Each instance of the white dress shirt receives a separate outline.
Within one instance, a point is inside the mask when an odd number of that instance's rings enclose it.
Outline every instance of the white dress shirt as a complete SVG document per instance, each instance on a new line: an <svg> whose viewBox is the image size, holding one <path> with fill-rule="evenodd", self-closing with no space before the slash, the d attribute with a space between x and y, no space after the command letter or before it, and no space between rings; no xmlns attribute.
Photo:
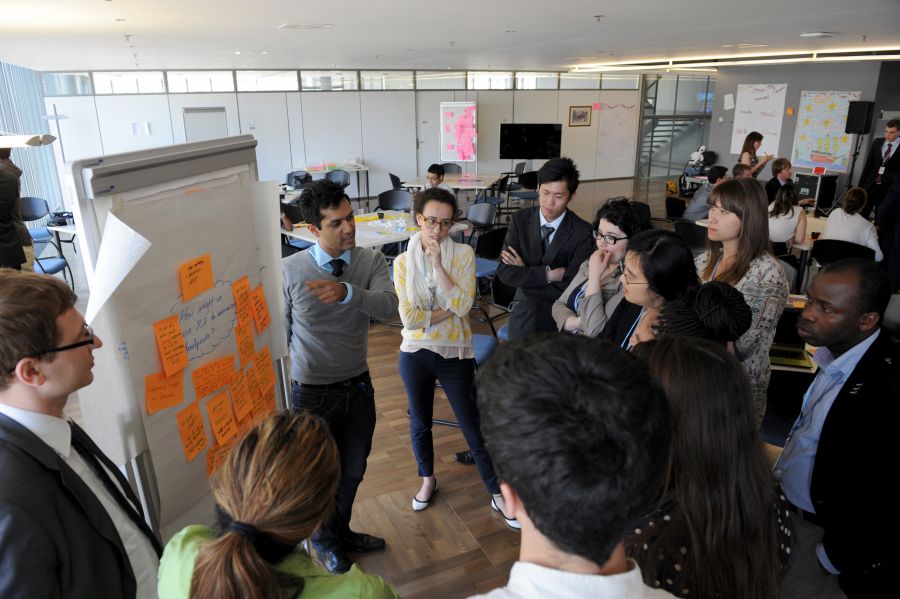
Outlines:
<svg viewBox="0 0 900 599"><path fill-rule="evenodd" d="M858 213L854 214L848 214L841 208L836 208L829 215L820 239L832 239L845 241L873 249L875 253L875 262L883 261L883 254L879 244L877 232L873 224Z"/></svg>
<svg viewBox="0 0 900 599"><path fill-rule="evenodd" d="M547 221L543 214L541 210L538 210L540 217L540 226L548 225L554 228L553 232L549 236L547 242L548 247L552 242L562 223L566 215L567 211L564 211L563 214L553 221Z"/></svg>
<svg viewBox="0 0 900 599"><path fill-rule="evenodd" d="M675 596L660 589L651 588L644 583L640 568L634 561L629 559L631 569L624 573L611 575L600 575L582 574L547 568L533 563L517 561L513 566L506 586L482 595L473 596L468 599L580 599L584 598L599 599L663 599Z"/></svg>
<svg viewBox="0 0 900 599"><path fill-rule="evenodd" d="M0 412L24 427L53 449L82 480L98 499L110 517L118 533L129 558L137 586L136 599L157 599L157 574L159 566L159 560L153 547L146 537L122 510L96 474L77 451L73 450L71 442L71 428L67 421L56 417L24 410L0 403ZM110 479L122 490L114 475L110 473Z"/></svg>

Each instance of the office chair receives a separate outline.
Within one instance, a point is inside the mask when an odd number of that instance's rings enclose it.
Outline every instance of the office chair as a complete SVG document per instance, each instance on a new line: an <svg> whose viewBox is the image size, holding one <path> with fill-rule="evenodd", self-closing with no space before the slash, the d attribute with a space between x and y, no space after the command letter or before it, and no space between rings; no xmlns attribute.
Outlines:
<svg viewBox="0 0 900 599"><path fill-rule="evenodd" d="M413 195L408 191L401 189L392 189L383 192L378 195L378 204L375 211L379 211L393 210L409 212L412 208Z"/></svg>
<svg viewBox="0 0 900 599"><path fill-rule="evenodd" d="M811 255L814 260L822 267L846 258L859 258L869 260L874 260L875 254L874 250L870 248L846 241L829 239L817 239L813 244Z"/></svg>
<svg viewBox="0 0 900 599"><path fill-rule="evenodd" d="M56 274L63 271L63 278L67 280L74 290L74 277L60 246L56 243L53 233L45 226L29 227L29 232L35 244L49 244L57 250L57 257L40 258L40 251L36 246L34 250L35 258L34 271L46 274ZM50 213L48 203L44 199L26 196L19 198L19 209L22 220L26 223L32 223L46 219Z"/></svg>
<svg viewBox="0 0 900 599"><path fill-rule="evenodd" d="M467 209L466 220L473 226L473 230L470 235L469 244L475 247L476 233L490 229L494 224L498 208L496 204L488 202L471 204Z"/></svg>
<svg viewBox="0 0 900 599"><path fill-rule="evenodd" d="M296 189L301 189L308 183L312 182L312 176L306 171L301 170L295 171L288 173L285 184Z"/></svg>
<svg viewBox="0 0 900 599"><path fill-rule="evenodd" d="M398 176L392 173L389 173L389 177L392 185L392 189L397 190L402 189L404 184Z"/></svg>
<svg viewBox="0 0 900 599"><path fill-rule="evenodd" d="M455 163L443 163L441 166L444 168L445 174L462 174L462 167Z"/></svg>
<svg viewBox="0 0 900 599"><path fill-rule="evenodd" d="M708 229L689 220L676 220L674 223L674 230L688 245L695 256L700 254L706 251L707 247Z"/></svg>
<svg viewBox="0 0 900 599"><path fill-rule="evenodd" d="M325 176L326 180L336 183L343 188L349 187L350 181L350 176L348 172L343 170L336 170L328 171Z"/></svg>

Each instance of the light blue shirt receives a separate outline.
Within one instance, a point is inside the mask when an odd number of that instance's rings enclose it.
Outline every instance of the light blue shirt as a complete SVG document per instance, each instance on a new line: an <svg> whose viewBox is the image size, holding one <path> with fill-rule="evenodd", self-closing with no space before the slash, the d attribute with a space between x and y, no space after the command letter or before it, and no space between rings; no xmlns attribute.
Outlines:
<svg viewBox="0 0 900 599"><path fill-rule="evenodd" d="M320 268L329 272L333 272L333 268L330 263L334 258L322 249L318 241L307 250ZM338 303L342 304L346 304L350 302L353 294L353 287L349 283L341 282L347 289L346 297ZM339 258L345 261L346 267L350 266L351 250L345 250Z"/></svg>
<svg viewBox="0 0 900 599"><path fill-rule="evenodd" d="M775 466L774 474L779 481L786 497L793 505L807 512L816 513L810 495L811 479L819 440L824 422L838 394L860 360L879 336L880 329L836 359L826 347L820 347L812 357L819 367L819 372L804 396L800 415L794 425L783 450ZM825 555L824 547L820 543L817 547L817 554L822 565L834 574L839 574Z"/></svg>
<svg viewBox="0 0 900 599"><path fill-rule="evenodd" d="M553 232L549 236L547 242L548 247L552 242L560 226L566 215L567 211L564 211L563 214L553 221L547 221L543 214L539 208L540 222L540 226L548 225L554 228Z"/></svg>

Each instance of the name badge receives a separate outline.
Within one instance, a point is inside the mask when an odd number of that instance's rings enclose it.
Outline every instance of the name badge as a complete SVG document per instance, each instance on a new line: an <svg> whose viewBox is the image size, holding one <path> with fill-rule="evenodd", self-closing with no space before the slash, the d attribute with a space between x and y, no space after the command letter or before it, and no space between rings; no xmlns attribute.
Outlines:
<svg viewBox="0 0 900 599"><path fill-rule="evenodd" d="M883 175L885 171L885 167L884 166L880 166L882 167L879 167L878 172L879 175Z"/></svg>

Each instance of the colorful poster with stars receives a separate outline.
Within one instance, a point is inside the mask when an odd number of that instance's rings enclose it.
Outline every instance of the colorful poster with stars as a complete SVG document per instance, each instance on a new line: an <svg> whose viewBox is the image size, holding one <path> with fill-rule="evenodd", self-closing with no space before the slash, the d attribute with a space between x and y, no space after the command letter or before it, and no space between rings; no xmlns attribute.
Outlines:
<svg viewBox="0 0 900 599"><path fill-rule="evenodd" d="M797 121L791 158L793 169L804 168L825 167L828 172L846 172L849 166L851 151L851 135L844 132L850 101L858 101L862 92L810 91L802 91L797 113Z"/></svg>

